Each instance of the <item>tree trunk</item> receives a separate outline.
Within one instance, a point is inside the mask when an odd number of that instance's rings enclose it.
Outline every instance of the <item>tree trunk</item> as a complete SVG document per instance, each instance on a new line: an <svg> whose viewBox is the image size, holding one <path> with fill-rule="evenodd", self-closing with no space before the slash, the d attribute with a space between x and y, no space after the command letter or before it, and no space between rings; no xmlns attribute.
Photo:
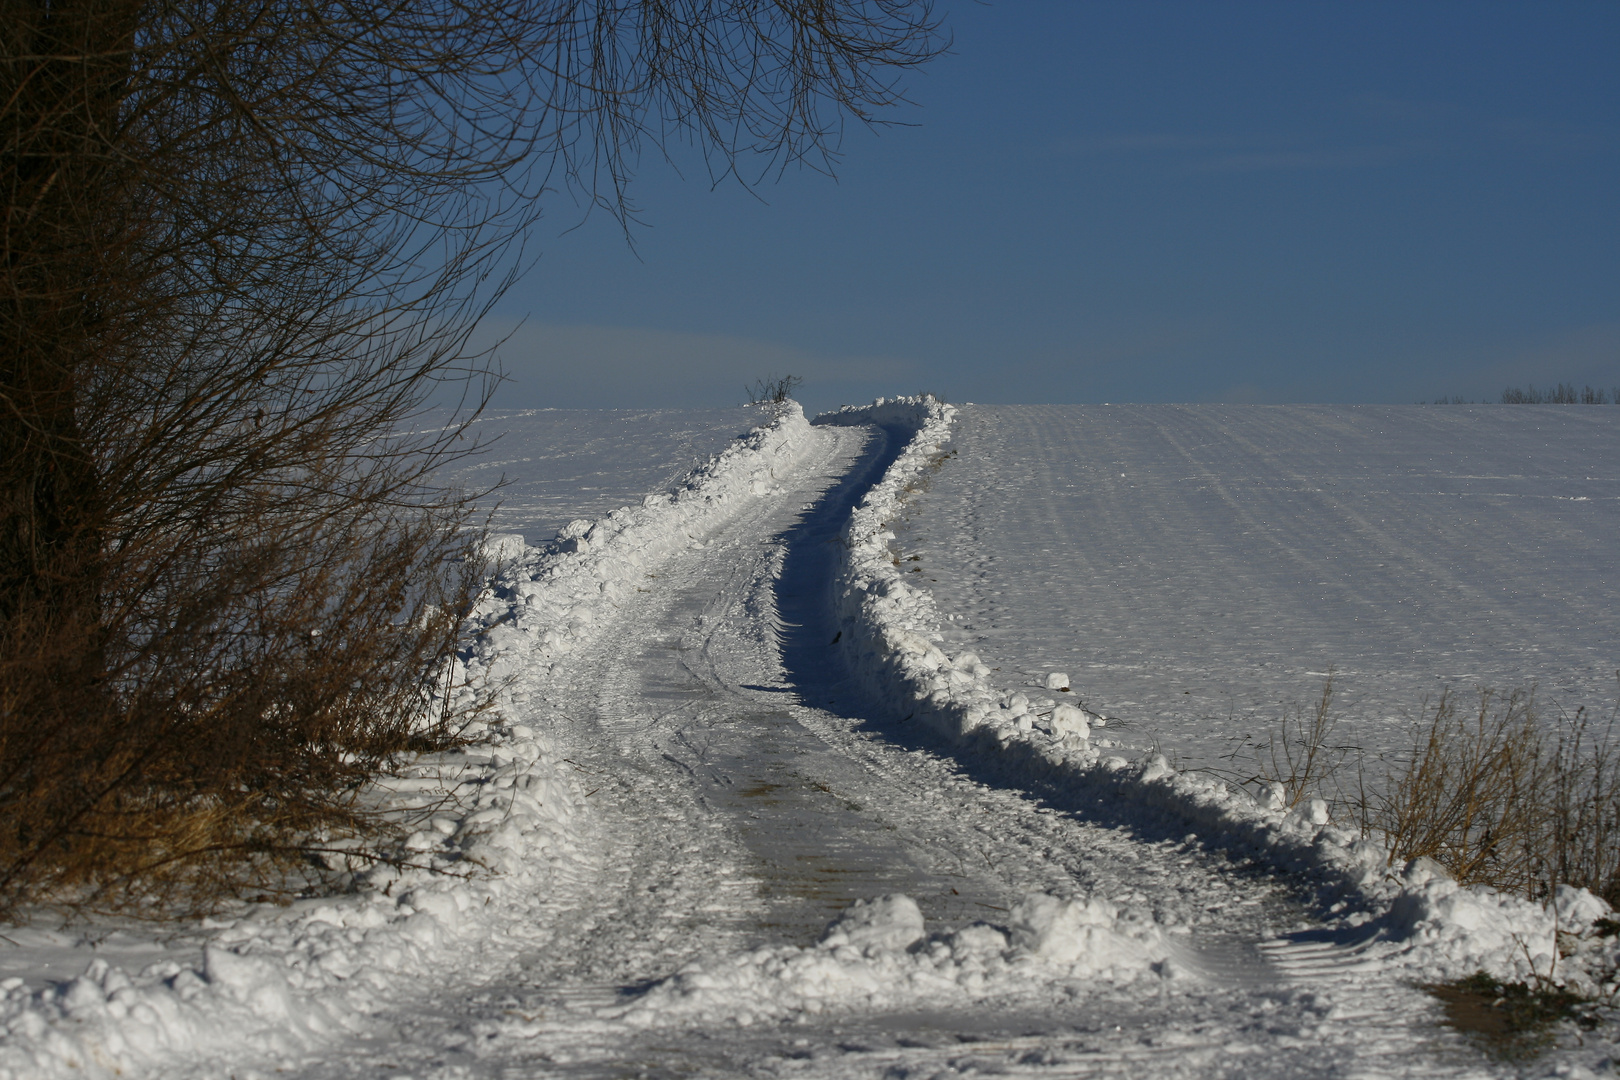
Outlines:
<svg viewBox="0 0 1620 1080"><path fill-rule="evenodd" d="M82 396L101 365L117 364L120 299L131 284L119 274L126 238L120 235L119 183L119 112L140 5L124 0L0 0L0 182L6 200L0 313L0 634L7 659L38 665L52 696L93 692L102 663L97 603L105 522L93 448L81 425Z"/></svg>

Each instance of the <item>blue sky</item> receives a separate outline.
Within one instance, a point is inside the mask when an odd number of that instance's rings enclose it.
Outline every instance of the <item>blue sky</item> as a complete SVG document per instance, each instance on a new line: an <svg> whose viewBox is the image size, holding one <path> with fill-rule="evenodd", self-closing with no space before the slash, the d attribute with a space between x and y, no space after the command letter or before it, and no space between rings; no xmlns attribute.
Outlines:
<svg viewBox="0 0 1620 1080"><path fill-rule="evenodd" d="M907 82L916 105L890 114L910 126L848 130L836 179L797 170L750 193L733 184L713 188L702 169L644 160L631 192L644 217L631 247L614 222L555 197L534 241L539 261L498 308L490 333L516 329L500 355L511 376L494 403L512 407L629 407L734 404L750 379L789 371L806 378L802 399L814 408L927 389L956 402L1411 402L1446 395L1495 398L1507 384L1620 381L1620 3L1355 2L942 3L954 50Z"/></svg>

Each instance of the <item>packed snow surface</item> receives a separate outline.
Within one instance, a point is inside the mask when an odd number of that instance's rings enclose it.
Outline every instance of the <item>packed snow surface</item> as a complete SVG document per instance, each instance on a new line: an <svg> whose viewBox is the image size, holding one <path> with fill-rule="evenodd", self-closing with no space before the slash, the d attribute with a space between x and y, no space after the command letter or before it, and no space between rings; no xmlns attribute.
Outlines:
<svg viewBox="0 0 1620 1080"><path fill-rule="evenodd" d="M1417 984L1485 968L1513 978L1551 969L1555 912L1523 900L1460 888L1426 861L1396 868L1313 799L1290 809L1176 767L1169 757L1199 752L1198 732L1165 708L1163 751L1145 744L1149 717L1111 705L1094 659L1112 636L1140 637L1131 606L1073 605L1064 589L1104 563L1020 577L1032 554L1089 550L1196 567L1203 555L1178 551L1168 495L1146 505L1159 524L1142 530L1119 490L1111 512L1075 516L1053 496L1062 467L1028 452L1065 424L1035 423L1027 440L995 443L998 413L908 397L806 420L796 406L749 414L738 436L735 413L517 416L501 463L521 498L492 545L503 567L481 604L459 674L499 691L499 708L464 750L422 758L378 792L413 823L400 844L417 868L358 868L348 890L279 907L253 904L169 933L122 925L9 928L0 1003L0 1079L106 1076L473 1077L651 1075L938 1076L1381 1076L1594 1075L1610 1068L1603 1033L1526 1062L1492 1060L1438 1022L1441 1008ZM1614 943L1593 933L1608 906L1565 888L1555 909L1570 978L1600 979ZM1263 522L1316 557L1360 550L1304 497L1269 508ZM1246 569L1266 599L1287 600L1286 577L1226 552L1225 573L1193 577L1210 589ZM1236 478L1283 468L1252 435L1218 462ZM1301 617L1276 616L1283 643L1246 630L1261 656L1287 657ZM1309 410L1279 411L1282 428L1331 427ZM1514 543L1578 545L1567 525ZM630 492L606 479L618 457L642 486ZM1506 598L1492 610L1535 630ZM1146 592L1144 620L1172 620ZM1439 541L1495 543L1463 529ZM1465 558L1426 546L1430 565ZM1173 427L1178 410L1143 412ZM1025 449L1011 465L982 458Z"/></svg>

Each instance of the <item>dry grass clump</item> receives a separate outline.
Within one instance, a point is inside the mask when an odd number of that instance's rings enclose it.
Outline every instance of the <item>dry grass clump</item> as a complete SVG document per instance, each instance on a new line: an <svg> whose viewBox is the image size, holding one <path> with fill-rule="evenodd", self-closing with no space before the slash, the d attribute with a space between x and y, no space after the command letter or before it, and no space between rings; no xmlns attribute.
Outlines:
<svg viewBox="0 0 1620 1080"><path fill-rule="evenodd" d="M1537 781L1543 769L1542 737L1529 695L1517 691L1500 700L1490 691L1480 691L1476 709L1460 709L1450 691L1442 694L1402 764L1392 775L1387 789L1368 792L1359 808L1364 824L1385 837L1393 859L1432 857L1463 883L1481 882L1521 891L1533 873L1534 838L1540 833L1547 807L1537 805Z"/></svg>
<svg viewBox="0 0 1620 1080"><path fill-rule="evenodd" d="M1551 883L1568 883L1589 889L1615 907L1620 909L1620 746L1616 746L1614 714L1599 727L1581 711L1568 724L1561 724L1549 772L1551 818L1547 832L1551 835L1553 861L1544 877Z"/></svg>
<svg viewBox="0 0 1620 1080"><path fill-rule="evenodd" d="M1264 751L1256 753L1258 772L1256 777L1280 795L1281 806L1291 809L1337 774L1344 761L1347 748L1331 745L1330 739L1338 721L1332 709L1334 687L1334 676L1330 667L1317 703L1309 712L1286 713L1269 737Z"/></svg>
<svg viewBox="0 0 1620 1080"><path fill-rule="evenodd" d="M1364 826L1386 837L1394 861L1428 855L1464 884L1482 884L1534 898L1550 896L1561 883L1586 888L1613 904L1620 904L1620 754L1616 753L1615 718L1595 724L1584 708L1548 724L1536 711L1533 692L1519 689L1504 696L1482 688L1472 709L1459 708L1453 695L1443 694L1387 790L1364 797L1359 808Z"/></svg>
<svg viewBox="0 0 1620 1080"><path fill-rule="evenodd" d="M1561 883L1584 888L1620 907L1620 744L1615 740L1620 707L1606 720L1596 722L1584 708L1549 721L1537 712L1533 691L1522 689L1503 694L1484 688L1466 708L1449 690L1421 714L1410 750L1390 762L1369 763L1356 748L1333 745L1332 675L1313 711L1284 718L1257 759L1260 781L1281 787L1285 805L1293 807L1311 792L1328 796L1339 816L1355 820L1366 834L1384 838L1391 866L1423 855L1436 861L1460 883L1484 885L1538 899L1552 895ZM1355 785L1346 784L1345 765L1356 763Z"/></svg>

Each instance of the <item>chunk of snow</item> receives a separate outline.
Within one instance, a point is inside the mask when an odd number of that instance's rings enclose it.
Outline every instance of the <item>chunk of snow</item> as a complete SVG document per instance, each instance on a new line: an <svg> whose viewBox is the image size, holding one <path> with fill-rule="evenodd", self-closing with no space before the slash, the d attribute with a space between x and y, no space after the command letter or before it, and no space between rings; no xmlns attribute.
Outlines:
<svg viewBox="0 0 1620 1080"><path fill-rule="evenodd" d="M1089 737L1089 725L1085 712L1079 708L1064 704L1054 706L1050 721L1051 728L1054 736L1060 738L1071 735L1083 739Z"/></svg>
<svg viewBox="0 0 1620 1080"><path fill-rule="evenodd" d="M840 945L849 945L862 950L873 948L891 950L903 950L924 936L924 920L916 901L903 894L894 894L856 902L828 927L820 942L823 947L834 948Z"/></svg>
<svg viewBox="0 0 1620 1080"><path fill-rule="evenodd" d="M489 563L511 564L523 558L527 547L523 535L519 533L492 533L484 538L482 550L483 558Z"/></svg>
<svg viewBox="0 0 1620 1080"><path fill-rule="evenodd" d="M654 985L618 1014L629 1024L646 1027L699 1020L748 1024L763 1020L779 1021L832 1009L893 1008L1023 994L1045 982L1088 977L1127 983L1167 965L1170 953L1163 930L1143 911L1122 911L1106 901L1030 894L1013 908L1006 929L979 922L952 932L924 937L921 914L911 898L898 894L857 902L845 911L814 948L763 948L747 954L698 961Z"/></svg>
<svg viewBox="0 0 1620 1080"><path fill-rule="evenodd" d="M1149 918L1121 921L1119 909L1107 900L1062 898L1047 893L1031 894L1012 909L1009 925L1011 945L1025 954L1046 964L1067 966L1074 973L1141 970L1169 956L1162 930Z"/></svg>

